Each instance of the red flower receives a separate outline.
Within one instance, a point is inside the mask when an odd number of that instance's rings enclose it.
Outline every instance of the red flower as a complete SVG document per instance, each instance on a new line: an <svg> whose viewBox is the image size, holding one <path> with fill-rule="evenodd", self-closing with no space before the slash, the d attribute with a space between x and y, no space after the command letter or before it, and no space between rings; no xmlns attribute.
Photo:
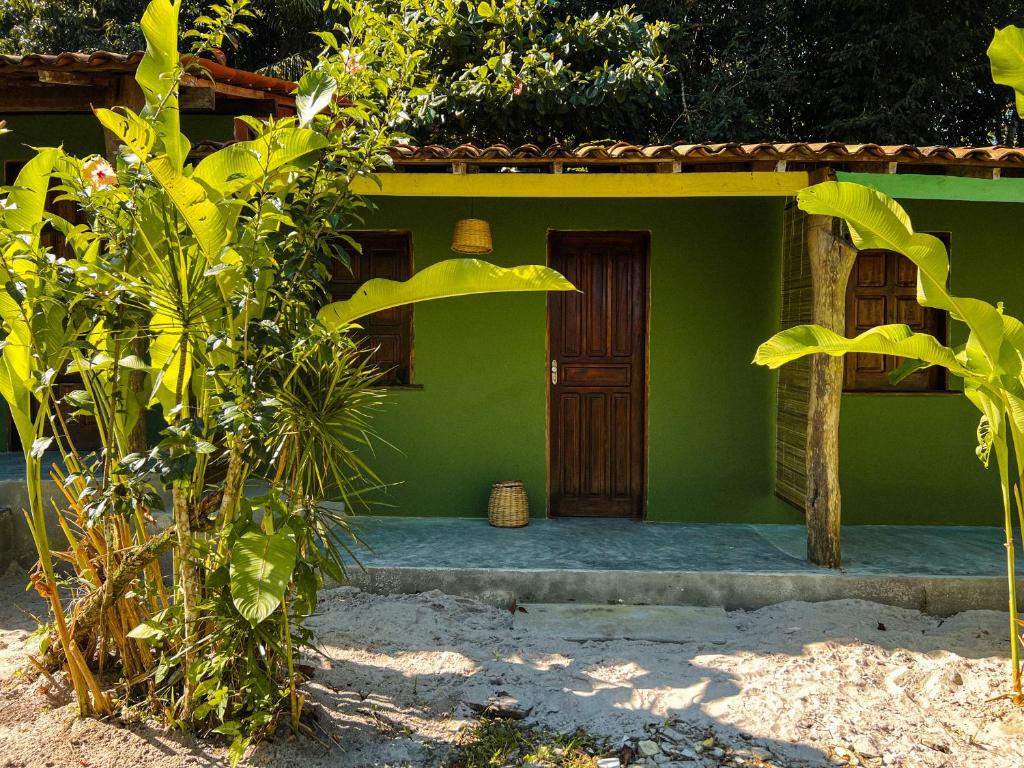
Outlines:
<svg viewBox="0 0 1024 768"><path fill-rule="evenodd" d="M517 76L514 81L513 90L513 95L517 97L522 95L524 88L524 84L521 78Z"/></svg>

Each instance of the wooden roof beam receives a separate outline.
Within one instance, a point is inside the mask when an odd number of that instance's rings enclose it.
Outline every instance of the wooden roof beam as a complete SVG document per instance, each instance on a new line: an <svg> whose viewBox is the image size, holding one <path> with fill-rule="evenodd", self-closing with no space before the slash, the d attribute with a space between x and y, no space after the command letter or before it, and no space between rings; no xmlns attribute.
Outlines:
<svg viewBox="0 0 1024 768"><path fill-rule="evenodd" d="M653 198L755 196L791 197L808 185L808 174L803 172L705 172L626 174L614 173L470 173L382 173L377 176L380 186L366 179L358 179L353 182L353 191L371 196L428 197L586 198Z"/></svg>
<svg viewBox="0 0 1024 768"><path fill-rule="evenodd" d="M40 83L49 84L77 86L101 86L109 84L110 79L105 77L99 78L86 72L70 70L57 70L39 69L37 79Z"/></svg>
<svg viewBox="0 0 1024 768"><path fill-rule="evenodd" d="M276 104L293 102L290 97L267 91L226 83L214 81L207 78L186 74L180 80L182 88L207 89L216 94L238 99L260 102L272 102Z"/></svg>
<svg viewBox="0 0 1024 768"><path fill-rule="evenodd" d="M87 82L70 83L61 82L5 84L0 90L0 114L91 113L95 107L108 107L122 105L131 107L130 101L120 99L118 95L123 91L116 79L100 85L94 77ZM216 109L216 92L208 87L185 87L181 88L179 97L181 111L211 112ZM260 95L259 102L267 101Z"/></svg>
<svg viewBox="0 0 1024 768"><path fill-rule="evenodd" d="M92 111L93 106L108 106L112 86L108 85L43 85L36 82L23 84L4 84L0 89L0 113L13 114L59 112L76 113L87 113Z"/></svg>

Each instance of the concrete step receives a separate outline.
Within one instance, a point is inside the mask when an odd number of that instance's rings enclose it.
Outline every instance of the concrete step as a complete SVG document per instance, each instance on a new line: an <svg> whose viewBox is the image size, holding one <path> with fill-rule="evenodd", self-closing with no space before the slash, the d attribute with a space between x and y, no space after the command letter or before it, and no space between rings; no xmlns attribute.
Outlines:
<svg viewBox="0 0 1024 768"><path fill-rule="evenodd" d="M364 569L350 568L349 584L376 594L412 594L431 590L478 599L496 605L557 603L696 606L751 610L787 601L816 602L843 599L860 599L945 616L973 609L1007 610L1007 586L1004 578L983 576L864 575L822 570L796 573L679 571L438 568L369 566Z"/></svg>

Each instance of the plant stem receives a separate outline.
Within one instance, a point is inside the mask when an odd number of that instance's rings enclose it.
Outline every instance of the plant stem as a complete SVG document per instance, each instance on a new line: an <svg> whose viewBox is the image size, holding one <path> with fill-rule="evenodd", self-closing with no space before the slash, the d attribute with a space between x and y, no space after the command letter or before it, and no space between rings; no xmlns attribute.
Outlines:
<svg viewBox="0 0 1024 768"><path fill-rule="evenodd" d="M1020 646L1017 607L1015 568L1015 554L1011 513L1009 504L1007 499L1005 516L1008 582L1008 594L1011 634L1012 689L1015 694L1021 694Z"/></svg>
<svg viewBox="0 0 1024 768"><path fill-rule="evenodd" d="M221 526L221 533L218 544L218 554L224 554L228 543L227 529L233 520L243 478L242 442L241 438L236 436L232 441L229 453L227 470L223 488L223 494L218 514Z"/></svg>
<svg viewBox="0 0 1024 768"><path fill-rule="evenodd" d="M194 615L195 576L192 560L192 539L189 515L187 489L175 486L172 491L172 503L174 523L178 549L179 590L182 603L184 630L184 661L183 665L184 679L180 718L186 720L190 717L192 708L192 699L194 683L191 674L193 658L192 647L193 643Z"/></svg>
<svg viewBox="0 0 1024 768"><path fill-rule="evenodd" d="M286 648L286 653L291 711L291 725L293 732L297 732L299 727L300 708L296 688L296 681L293 656L293 648L290 635L290 627L288 615L288 600L286 595L282 601L283 623L282 629Z"/></svg>
<svg viewBox="0 0 1024 768"><path fill-rule="evenodd" d="M125 453L140 453L147 450L147 426L144 414L139 414L128 435L127 444L125 448ZM129 377L129 390L136 396L143 391L145 383L145 372L141 370L133 370ZM142 359L146 351L146 346L143 339L138 336L131 341L131 353Z"/></svg>
<svg viewBox="0 0 1024 768"><path fill-rule="evenodd" d="M1004 512L1004 526L1006 539L1008 592L1012 674L1011 678L1013 693L1021 695L1020 643L1018 632L1018 622L1016 588L1015 554L1010 483L1008 461L1008 448L1005 436L998 436L994 443L999 471Z"/></svg>
<svg viewBox="0 0 1024 768"><path fill-rule="evenodd" d="M179 587L182 603L184 652L183 657L183 691L180 703L179 718L185 722L191 717L195 681L192 673L194 659L193 642L196 602L198 595L198 576L194 565L192 547L193 541L189 505L189 488L185 481L177 479L172 489L172 510L178 545ZM189 340L187 331L181 334L178 378L176 386L176 404L177 408L176 423L180 423L184 409L184 386Z"/></svg>
<svg viewBox="0 0 1024 768"><path fill-rule="evenodd" d="M54 617L55 627L66 657L68 672L77 696L79 714L84 715L94 711L106 715L112 711L110 702L89 670L69 631L60 599L46 529L41 478L41 461L25 450L26 480L28 487L30 512L26 515L39 558L40 565L45 581L47 594ZM89 704L90 693L92 697L92 708ZM45 418L39 421L45 424Z"/></svg>
<svg viewBox="0 0 1024 768"><path fill-rule="evenodd" d="M106 579L98 589L89 593L79 604L75 619L74 628L76 637L87 637L101 617L101 607L108 593L111 602L121 599L138 577L150 566L158 564L158 558L175 544L177 529L171 526L150 538L142 545L124 556L115 572ZM49 653L44 657L48 669L54 669L59 661Z"/></svg>

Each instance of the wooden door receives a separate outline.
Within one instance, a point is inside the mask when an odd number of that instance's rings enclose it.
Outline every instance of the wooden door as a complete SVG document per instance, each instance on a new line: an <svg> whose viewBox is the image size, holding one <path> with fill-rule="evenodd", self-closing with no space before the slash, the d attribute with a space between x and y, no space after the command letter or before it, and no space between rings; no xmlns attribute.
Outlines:
<svg viewBox="0 0 1024 768"><path fill-rule="evenodd" d="M548 319L549 347L549 469L550 511L552 516L642 517L644 506L646 439L646 396L649 239L647 233L552 232L549 239L549 264L568 278L581 292L550 293Z"/></svg>

